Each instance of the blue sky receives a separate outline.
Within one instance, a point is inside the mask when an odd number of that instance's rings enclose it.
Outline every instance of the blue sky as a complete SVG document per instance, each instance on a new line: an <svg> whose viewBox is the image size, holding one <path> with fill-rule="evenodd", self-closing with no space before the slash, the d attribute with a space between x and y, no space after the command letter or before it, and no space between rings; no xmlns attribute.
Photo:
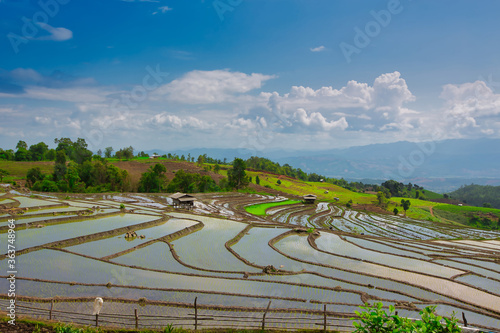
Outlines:
<svg viewBox="0 0 500 333"><path fill-rule="evenodd" d="M387 1L281 0L199 0L185 1L163 0L103 0L99 1L51 0L0 0L0 148L13 148L20 138L31 144L44 141L52 146L54 137L85 138L93 150L110 146L117 148L131 145L138 150L159 149L170 150L200 147L246 148L258 151L266 149L324 149L406 140L419 141L459 138L500 137L500 43L494 38L500 30L499 1L455 1L391 0Z"/></svg>

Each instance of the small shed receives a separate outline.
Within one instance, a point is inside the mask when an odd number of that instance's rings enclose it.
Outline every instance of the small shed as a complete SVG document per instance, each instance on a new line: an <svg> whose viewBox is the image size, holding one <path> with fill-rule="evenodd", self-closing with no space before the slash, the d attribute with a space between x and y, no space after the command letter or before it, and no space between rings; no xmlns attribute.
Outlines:
<svg viewBox="0 0 500 333"><path fill-rule="evenodd" d="M306 204L314 204L316 199L317 199L317 196L312 194L308 194L304 196L303 195L303 199Z"/></svg>
<svg viewBox="0 0 500 333"><path fill-rule="evenodd" d="M151 159L155 159L161 157L161 156L155 153L151 155L150 158Z"/></svg>
<svg viewBox="0 0 500 333"><path fill-rule="evenodd" d="M186 206L191 207L193 206L196 199L195 197L188 194L178 192L176 193L171 195L170 197L173 201L173 205L176 206Z"/></svg>

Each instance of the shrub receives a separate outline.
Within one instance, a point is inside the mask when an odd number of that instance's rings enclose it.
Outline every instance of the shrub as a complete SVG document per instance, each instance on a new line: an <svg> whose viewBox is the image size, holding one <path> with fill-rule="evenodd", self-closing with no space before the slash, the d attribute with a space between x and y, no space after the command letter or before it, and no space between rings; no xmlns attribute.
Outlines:
<svg viewBox="0 0 500 333"><path fill-rule="evenodd" d="M355 332L361 333L388 332L405 332L422 333L426 332L441 333L458 333L462 331L457 324L457 320L454 312L451 319L440 317L435 314L436 306L429 306L420 312L422 320L417 320L414 322L408 318L400 317L394 314L396 308L390 304L389 309L389 313L382 309L383 305L380 301L373 305L367 304L359 308L366 310L365 312L354 311L359 318L351 318L356 321L352 323L356 328Z"/></svg>

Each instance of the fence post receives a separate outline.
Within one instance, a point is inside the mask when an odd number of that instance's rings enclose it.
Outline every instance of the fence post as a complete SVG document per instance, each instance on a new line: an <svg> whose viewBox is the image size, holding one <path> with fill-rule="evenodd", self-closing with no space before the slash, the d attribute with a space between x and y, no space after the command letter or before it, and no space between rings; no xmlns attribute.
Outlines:
<svg viewBox="0 0 500 333"><path fill-rule="evenodd" d="M52 320L52 314L54 302L53 298L51 301L51 305L49 313L49 320Z"/></svg>
<svg viewBox="0 0 500 333"><path fill-rule="evenodd" d="M98 320L99 314L96 314L96 327L98 327Z"/></svg>
<svg viewBox="0 0 500 333"><path fill-rule="evenodd" d="M328 305L324 304L324 332L326 333L327 327L327 314L326 310L327 306Z"/></svg>
<svg viewBox="0 0 500 333"><path fill-rule="evenodd" d="M137 309L134 310L135 316L135 328L138 329L138 324L139 320L138 313Z"/></svg>
<svg viewBox="0 0 500 333"><path fill-rule="evenodd" d="M197 298L196 296L194 302L195 318L195 330L197 330L197 325L198 327L197 320Z"/></svg>
<svg viewBox="0 0 500 333"><path fill-rule="evenodd" d="M266 329L265 328L265 318L268 311L270 307L271 303L271 301L269 301L268 305L263 315L262 326L262 330Z"/></svg>

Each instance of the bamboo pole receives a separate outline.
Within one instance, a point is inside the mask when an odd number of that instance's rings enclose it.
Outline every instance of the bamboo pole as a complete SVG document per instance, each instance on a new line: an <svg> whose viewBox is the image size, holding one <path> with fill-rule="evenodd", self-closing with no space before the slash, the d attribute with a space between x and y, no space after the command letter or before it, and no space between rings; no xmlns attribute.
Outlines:
<svg viewBox="0 0 500 333"><path fill-rule="evenodd" d="M137 309L134 309L135 319L135 328L138 329L139 320L138 311Z"/></svg>
<svg viewBox="0 0 500 333"><path fill-rule="evenodd" d="M51 301L51 305L49 315L49 320L52 320L52 314L54 302L53 298Z"/></svg>
<svg viewBox="0 0 500 333"><path fill-rule="evenodd" d="M194 302L195 318L195 330L197 330L198 323L196 322L198 321L197 314L197 298L196 296Z"/></svg>
<svg viewBox="0 0 500 333"><path fill-rule="evenodd" d="M268 311L270 307L271 303L271 301L269 301L268 305L263 315L262 324L262 330L266 329L265 328L265 318Z"/></svg>

